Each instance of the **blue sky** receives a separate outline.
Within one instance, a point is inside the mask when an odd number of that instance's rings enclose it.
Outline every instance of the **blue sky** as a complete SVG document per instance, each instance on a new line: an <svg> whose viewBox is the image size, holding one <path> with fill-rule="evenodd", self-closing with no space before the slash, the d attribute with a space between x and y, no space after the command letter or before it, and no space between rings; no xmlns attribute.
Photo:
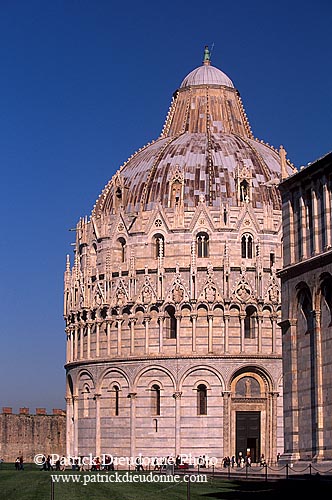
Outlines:
<svg viewBox="0 0 332 500"><path fill-rule="evenodd" d="M291 161L299 168L331 151L332 94L331 35L332 5L329 0L268 2L258 0L233 2L217 0L207 2L172 0L162 3L147 1L66 0L38 1L0 0L0 149L2 236L0 240L1 285L0 290L1 317L0 406L21 407L64 408L65 373L64 369L65 341L63 315L63 276L66 254L73 255L74 233L69 231L81 216L89 215L104 185L133 152L159 136L174 92L188 73L202 62L204 46L213 44L212 64L223 70L232 80L240 93L255 137L278 147L283 144Z"/></svg>

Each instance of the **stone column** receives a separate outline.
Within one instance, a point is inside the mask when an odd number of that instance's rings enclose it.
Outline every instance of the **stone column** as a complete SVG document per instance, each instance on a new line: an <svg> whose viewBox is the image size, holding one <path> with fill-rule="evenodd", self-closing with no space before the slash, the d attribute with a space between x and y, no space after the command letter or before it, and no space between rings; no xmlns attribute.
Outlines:
<svg viewBox="0 0 332 500"><path fill-rule="evenodd" d="M315 189L315 185L312 183L311 191L312 193L312 214L313 226L311 229L313 232L314 253L315 255L320 252L319 251L319 239L318 235L319 227L319 219L318 206L317 197Z"/></svg>
<svg viewBox="0 0 332 500"><path fill-rule="evenodd" d="M74 440L73 452L76 457L78 454L78 396L73 396L73 405L74 433L73 431L74 438L73 442Z"/></svg>
<svg viewBox="0 0 332 500"><path fill-rule="evenodd" d="M163 332L164 320L164 316L161 312L159 315L159 353L162 353L163 351Z"/></svg>
<svg viewBox="0 0 332 500"><path fill-rule="evenodd" d="M73 335L74 337L74 332L73 328L71 328L70 335L70 361L72 362L74 359L74 348L73 341L74 343Z"/></svg>
<svg viewBox="0 0 332 500"><path fill-rule="evenodd" d="M257 352L260 353L261 353L262 349L262 331L263 317L259 316L258 319L258 331L257 348Z"/></svg>
<svg viewBox="0 0 332 500"><path fill-rule="evenodd" d="M291 433L293 455L299 457L299 413L298 390L298 380L297 376L298 372L298 365L297 360L298 356L297 349L297 320L290 320L291 350L291 363L292 385L292 390L291 394L292 396L291 407L292 411L291 418L292 430L288 429L286 430Z"/></svg>
<svg viewBox="0 0 332 500"><path fill-rule="evenodd" d="M78 356L78 328L76 325L73 332L74 336L74 360L77 360Z"/></svg>
<svg viewBox="0 0 332 500"><path fill-rule="evenodd" d="M70 329L68 328L65 329L66 335L66 362L69 363L70 359Z"/></svg>
<svg viewBox="0 0 332 500"><path fill-rule="evenodd" d="M96 427L95 432L95 444L96 448L95 449L96 457L100 457L101 445L101 439L100 418L100 402L101 394L95 394L94 399L96 403L96 414L95 423Z"/></svg>
<svg viewBox="0 0 332 500"><path fill-rule="evenodd" d="M145 342L144 351L147 356L149 353L149 323L151 319L151 318L147 316L144 317L145 331Z"/></svg>
<svg viewBox="0 0 332 500"><path fill-rule="evenodd" d="M236 442L232 443L231 429L231 391L222 391L223 403L223 426L222 430L223 434L223 439L224 447L222 452L224 456L232 456L235 452L235 443ZM235 440L235 435L234 438Z"/></svg>
<svg viewBox="0 0 332 500"><path fill-rule="evenodd" d="M229 352L229 314L227 313L228 314L224 314L224 326L225 324L224 333L224 351L225 353Z"/></svg>
<svg viewBox="0 0 332 500"><path fill-rule="evenodd" d="M135 458L136 456L136 399L137 393L132 392L132 393L127 394L130 399L130 453L131 457Z"/></svg>
<svg viewBox="0 0 332 500"><path fill-rule="evenodd" d="M192 351L195 352L196 352L196 330L197 314L195 313L193 314L191 314L192 326Z"/></svg>
<svg viewBox="0 0 332 500"><path fill-rule="evenodd" d="M133 355L135 351L135 326L136 320L134 317L130 317L129 319L130 331L130 354Z"/></svg>
<svg viewBox="0 0 332 500"><path fill-rule="evenodd" d="M313 311L314 317L315 332L314 333L314 352L312 358L314 360L315 376L314 389L316 393L316 411L315 426L317 438L317 452L315 456L315 460L320 461L324 459L324 407L323 384L323 374L322 353L321 324L321 310Z"/></svg>
<svg viewBox="0 0 332 500"><path fill-rule="evenodd" d="M289 226L287 229L287 233L286 237L289 241L289 248L287 248L287 239L286 244L284 249L285 251L284 259L287 264L293 263L296 261L295 248L295 234L294 227L295 229L294 218L294 209L292 201L288 200L287 204L288 212L288 218ZM286 255L288 251L290 255ZM286 219L287 222L287 216Z"/></svg>
<svg viewBox="0 0 332 500"><path fill-rule="evenodd" d="M180 335L181 319L181 315L180 313L176 313L175 316L177 324L176 325L176 352L177 354L180 353Z"/></svg>
<svg viewBox="0 0 332 500"><path fill-rule="evenodd" d="M245 330L245 315L241 314L240 317L240 352L244 352L244 348Z"/></svg>
<svg viewBox="0 0 332 500"><path fill-rule="evenodd" d="M122 317L117 317L117 355L120 356L121 356L122 343Z"/></svg>
<svg viewBox="0 0 332 500"><path fill-rule="evenodd" d="M107 356L110 357L111 353L111 325L110 321L107 321L106 331L107 337Z"/></svg>
<svg viewBox="0 0 332 500"><path fill-rule="evenodd" d="M181 400L182 392L176 391L173 395L173 397L175 401L175 456L180 455L181 453Z"/></svg>
<svg viewBox="0 0 332 500"><path fill-rule="evenodd" d="M88 323L87 326L87 359L91 359L91 323Z"/></svg>
<svg viewBox="0 0 332 500"><path fill-rule="evenodd" d="M277 399L280 393L276 392L270 392L269 395L270 405L268 419L268 432L266 433L267 439L268 451L268 455L272 460L276 457L277 453Z"/></svg>
<svg viewBox="0 0 332 500"><path fill-rule="evenodd" d="M84 344L84 327L82 324L80 327L80 359L83 359L84 357L84 350L83 352Z"/></svg>
<svg viewBox="0 0 332 500"><path fill-rule="evenodd" d="M332 246L331 223L332 214L331 211L331 206L330 199L327 182L327 181L326 177L324 180L323 189L324 203L325 211L325 215L326 237L326 245L328 248Z"/></svg>
<svg viewBox="0 0 332 500"><path fill-rule="evenodd" d="M67 457L73 455L74 441L74 432L73 423L74 425L73 418L74 418L73 413L73 400L72 396L69 396L65 398L66 404L66 453Z"/></svg>
<svg viewBox="0 0 332 500"><path fill-rule="evenodd" d="M298 250L301 257L305 259L308 255L307 254L307 242L309 238L308 231L311 229L307 227L306 218L306 213L305 204L303 199L302 190L301 191L301 195L299 200L300 216L300 224L301 240L301 244L302 248Z"/></svg>
<svg viewBox="0 0 332 500"><path fill-rule="evenodd" d="M208 314L208 353L213 353L213 314Z"/></svg>
<svg viewBox="0 0 332 500"><path fill-rule="evenodd" d="M99 357L100 351L100 322L96 323L96 357Z"/></svg>
<svg viewBox="0 0 332 500"><path fill-rule="evenodd" d="M278 319L276 315L272 315L271 317L272 325L272 353L275 353L276 351L276 335L277 319Z"/></svg>

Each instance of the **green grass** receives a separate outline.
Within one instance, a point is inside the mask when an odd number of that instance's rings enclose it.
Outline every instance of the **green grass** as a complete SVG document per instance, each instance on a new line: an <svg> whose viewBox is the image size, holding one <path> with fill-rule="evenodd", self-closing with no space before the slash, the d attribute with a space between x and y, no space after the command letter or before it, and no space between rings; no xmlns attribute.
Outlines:
<svg viewBox="0 0 332 500"><path fill-rule="evenodd" d="M188 500L187 483L148 483L92 482L92 477L96 478L98 473L82 472L78 473L68 470L64 472L50 472L42 471L33 464L26 464L24 471L16 471L13 464L1 464L0 469L0 500L51 500L51 474L68 475L79 474L83 481L84 475L88 475L91 481L85 486L82 482L54 483L54 500L158 500ZM235 500L276 500L283 496L307 494L330 496L331 488L331 481L324 478L314 478L308 479L293 479L267 482L263 480L256 481L246 480L239 481L231 480L210 479L208 483L191 483L190 490L190 500L214 499ZM100 471L99 475L106 475L105 471ZM119 475L123 477L124 472L119 471Z"/></svg>

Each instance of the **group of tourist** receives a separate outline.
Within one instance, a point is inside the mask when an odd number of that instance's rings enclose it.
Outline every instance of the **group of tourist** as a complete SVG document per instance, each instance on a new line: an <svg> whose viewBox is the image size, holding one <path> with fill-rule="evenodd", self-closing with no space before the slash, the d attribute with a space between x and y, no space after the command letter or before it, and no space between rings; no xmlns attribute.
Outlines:
<svg viewBox="0 0 332 500"><path fill-rule="evenodd" d="M24 470L24 464L23 455L20 455L19 457L18 455L15 461L15 469L18 470Z"/></svg>

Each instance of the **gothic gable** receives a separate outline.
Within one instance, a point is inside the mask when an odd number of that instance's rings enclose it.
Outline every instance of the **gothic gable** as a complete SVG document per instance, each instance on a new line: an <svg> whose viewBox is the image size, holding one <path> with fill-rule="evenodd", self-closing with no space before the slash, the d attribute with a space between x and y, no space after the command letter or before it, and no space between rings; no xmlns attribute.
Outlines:
<svg viewBox="0 0 332 500"><path fill-rule="evenodd" d="M198 301L205 302L211 304L214 302L222 302L223 298L218 286L213 278L213 269L211 265L208 265L207 278L205 283L198 297Z"/></svg>
<svg viewBox="0 0 332 500"><path fill-rule="evenodd" d="M177 269L172 283L168 289L166 296L165 302L179 304L179 303L189 301L190 296L186 286L182 280L181 276L179 272L178 266L177 264Z"/></svg>
<svg viewBox="0 0 332 500"><path fill-rule="evenodd" d="M150 276L146 273L144 281L137 296L136 300L136 304L138 305L142 305L147 306L153 303L157 303L157 295L156 291L152 285L151 282Z"/></svg>

